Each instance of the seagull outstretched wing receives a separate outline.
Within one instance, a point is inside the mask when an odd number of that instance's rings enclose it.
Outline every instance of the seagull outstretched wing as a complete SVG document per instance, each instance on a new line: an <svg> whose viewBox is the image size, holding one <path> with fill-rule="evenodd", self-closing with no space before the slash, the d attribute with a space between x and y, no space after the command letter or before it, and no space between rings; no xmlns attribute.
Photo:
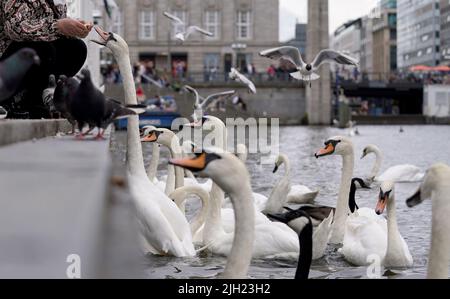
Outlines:
<svg viewBox="0 0 450 299"><path fill-rule="evenodd" d="M195 89L190 86L186 85L185 84L184 89L193 94L194 94L195 98L195 102L194 107L196 109L201 109L200 97L196 89Z"/></svg>
<svg viewBox="0 0 450 299"><path fill-rule="evenodd" d="M284 46L282 47L281 47L270 49L260 52L260 56L267 57L274 60L278 60L282 58L290 62L298 67L303 67L305 64L303 60L300 52L298 48L290 46Z"/></svg>
<svg viewBox="0 0 450 299"><path fill-rule="evenodd" d="M330 63L334 62L345 65L353 65L357 67L359 66L359 62L354 58L350 56L340 52L332 50L327 49L319 52L319 53L314 60L312 64L313 68L318 69L322 64L326 63Z"/></svg>
<svg viewBox="0 0 450 299"><path fill-rule="evenodd" d="M170 19L175 23L181 25L185 25L183 21L177 17L167 12L164 12L163 15Z"/></svg>
<svg viewBox="0 0 450 299"><path fill-rule="evenodd" d="M235 94L235 91L233 89L232 91L228 91L219 93L213 94L209 96L201 103L200 107L201 109L205 109L216 99L221 98L225 98L234 94Z"/></svg>
<svg viewBox="0 0 450 299"><path fill-rule="evenodd" d="M245 76L238 71L236 69L232 68L230 74L230 79L239 81L246 85L251 93L256 94L256 88L253 82Z"/></svg>
<svg viewBox="0 0 450 299"><path fill-rule="evenodd" d="M197 26L189 26L186 31L185 37L186 39L192 34L196 32L198 32L204 35L210 36L210 38L214 34L201 28Z"/></svg>

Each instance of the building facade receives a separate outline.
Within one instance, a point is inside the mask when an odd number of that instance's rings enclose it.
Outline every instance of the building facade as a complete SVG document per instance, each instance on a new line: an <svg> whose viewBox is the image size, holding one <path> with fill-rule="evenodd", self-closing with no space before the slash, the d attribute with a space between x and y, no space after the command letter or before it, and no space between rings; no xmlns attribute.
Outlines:
<svg viewBox="0 0 450 299"><path fill-rule="evenodd" d="M201 73L207 71L228 72L231 67L238 67L244 72L250 64L259 72L265 71L271 63L258 55L261 50L279 45L279 0L138 0L134 1L116 0L118 7L111 22L105 25L125 38L130 48L131 62L143 61L151 62L156 69L167 70L182 64L185 71L192 73ZM190 25L197 25L213 33L214 37L209 37L194 33L183 45L173 39L175 29L168 18L162 14L166 11L175 15Z"/></svg>
<svg viewBox="0 0 450 299"><path fill-rule="evenodd" d="M307 35L307 24L301 23L297 23L296 26L295 34L295 38L290 40L286 43L286 45L293 46L299 49L302 54L302 55L306 55Z"/></svg>
<svg viewBox="0 0 450 299"><path fill-rule="evenodd" d="M397 0L397 61L399 69L406 69L415 65L422 65L435 66L439 64L441 55L440 46L440 28L441 20L440 15L439 0Z"/></svg>
<svg viewBox="0 0 450 299"><path fill-rule="evenodd" d="M378 17L372 19L373 43L373 52L377 54L373 56L373 72L379 74L388 74L393 71L397 71L397 18L396 1L386 1L381 3Z"/></svg>
<svg viewBox="0 0 450 299"><path fill-rule="evenodd" d="M441 59L443 63L448 64L450 63L450 1L446 0L441 0L440 3L441 26L440 36L441 42Z"/></svg>

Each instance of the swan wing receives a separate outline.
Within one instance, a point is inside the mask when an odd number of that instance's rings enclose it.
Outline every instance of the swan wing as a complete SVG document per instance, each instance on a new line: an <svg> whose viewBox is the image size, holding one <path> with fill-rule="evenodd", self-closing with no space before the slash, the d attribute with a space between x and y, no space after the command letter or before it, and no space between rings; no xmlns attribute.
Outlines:
<svg viewBox="0 0 450 299"><path fill-rule="evenodd" d="M334 219L334 212L333 212L314 230L313 237L313 260L319 259L323 257L325 253L329 239L331 235L332 228L332 224Z"/></svg>
<svg viewBox="0 0 450 299"><path fill-rule="evenodd" d="M312 190L306 186L302 185L293 185L295 186L291 186L291 190L288 194L288 201L289 203L300 204L312 204L319 193L319 190Z"/></svg>
<svg viewBox="0 0 450 299"><path fill-rule="evenodd" d="M375 180L380 182L384 181L405 182L415 182L419 181L423 178L423 174L421 173L421 169L413 165L406 164L404 165L400 165L394 166L388 169Z"/></svg>
<svg viewBox="0 0 450 299"><path fill-rule="evenodd" d="M293 230L283 223L276 223L270 222L266 224L255 225L255 241L254 245L253 258L275 258L279 257L288 258L298 258L299 252L299 246L298 235Z"/></svg>
<svg viewBox="0 0 450 299"><path fill-rule="evenodd" d="M192 237L189 224L185 217L174 203L168 197L149 181L146 176L131 176L129 180L132 194L135 199L138 220L143 236L151 246L163 254L173 255L178 257L195 256L195 250L192 241Z"/></svg>
<svg viewBox="0 0 450 299"><path fill-rule="evenodd" d="M361 266L365 266L369 264L368 257L371 255L377 255L382 258L385 256L387 248L387 227L385 223L376 219L371 216L367 217L365 213L370 214L369 208L361 213L355 213L349 216L346 223L343 246L340 252L342 253L347 261L354 265Z"/></svg>

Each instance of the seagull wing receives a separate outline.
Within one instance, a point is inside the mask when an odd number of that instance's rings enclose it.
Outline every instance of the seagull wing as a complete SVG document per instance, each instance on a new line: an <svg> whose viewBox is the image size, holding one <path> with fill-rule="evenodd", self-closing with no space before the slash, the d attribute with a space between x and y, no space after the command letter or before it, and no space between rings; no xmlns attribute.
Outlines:
<svg viewBox="0 0 450 299"><path fill-rule="evenodd" d="M303 60L300 52L298 48L290 46L282 46L284 47L280 47L267 50L260 52L260 56L267 57L274 60L278 60L282 58L290 62L298 67L303 67L305 64Z"/></svg>
<svg viewBox="0 0 450 299"><path fill-rule="evenodd" d="M180 25L184 25L184 22L182 20L175 16L167 12L164 12L163 15L170 19L175 23L179 24Z"/></svg>
<svg viewBox="0 0 450 299"><path fill-rule="evenodd" d="M312 64L312 65L314 69L318 69L322 64L326 63L330 63L334 62L345 65L353 65L357 67L359 66L359 62L354 58L350 56L337 51L327 49L319 52L319 53L314 60Z"/></svg>
<svg viewBox="0 0 450 299"><path fill-rule="evenodd" d="M225 99L225 98L234 94L235 94L235 91L233 89L232 91L228 91L219 93L213 94L207 97L201 104L201 108L203 108L203 109L209 106L209 104L218 98L222 98Z"/></svg>
<svg viewBox="0 0 450 299"><path fill-rule="evenodd" d="M210 38L214 34L201 28L197 26L189 26L186 31L186 35L185 37L187 38L192 34L196 32L198 32L204 35L210 36Z"/></svg>
<svg viewBox="0 0 450 299"><path fill-rule="evenodd" d="M195 98L195 103L194 108L196 109L200 109L201 106L200 101L200 97L196 89L195 89L190 86L186 85L185 84L184 89L193 94L194 94Z"/></svg>
<svg viewBox="0 0 450 299"><path fill-rule="evenodd" d="M251 93L256 94L256 88L253 82L245 76L236 70L234 70L234 77L233 75L232 79L238 80L244 84L248 87Z"/></svg>
<svg viewBox="0 0 450 299"><path fill-rule="evenodd" d="M156 81L148 76L144 74L140 74L141 78L142 77L154 85L159 88L163 88L162 84Z"/></svg>

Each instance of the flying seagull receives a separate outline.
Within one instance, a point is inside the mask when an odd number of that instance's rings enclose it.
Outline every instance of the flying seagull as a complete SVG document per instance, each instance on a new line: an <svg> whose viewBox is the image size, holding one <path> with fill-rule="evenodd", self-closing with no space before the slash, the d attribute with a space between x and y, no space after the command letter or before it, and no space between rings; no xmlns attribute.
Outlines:
<svg viewBox="0 0 450 299"><path fill-rule="evenodd" d="M207 110L219 101L225 100L228 97L236 93L234 90L217 93L210 95L209 96L205 98L201 97L195 89L188 85L184 86L185 91L186 90L195 95L194 113L193 116L194 122L201 120L203 116L203 112Z"/></svg>
<svg viewBox="0 0 450 299"><path fill-rule="evenodd" d="M237 70L235 68L231 68L231 72L229 73L229 77L232 81L233 80L240 82L244 84L248 87L249 93L257 94L256 88L253 82L246 77Z"/></svg>
<svg viewBox="0 0 450 299"><path fill-rule="evenodd" d="M23 80L26 75L32 66L40 64L40 59L35 50L28 48L23 48L11 56L4 60L0 62L0 102L1 102L14 96L21 86Z"/></svg>
<svg viewBox="0 0 450 299"><path fill-rule="evenodd" d="M115 1L113 0L103 0L103 5L104 3L105 10L109 18L112 18L112 11L118 7Z"/></svg>
<svg viewBox="0 0 450 299"><path fill-rule="evenodd" d="M319 79L321 77L315 72L325 63L331 63L333 62L344 65L352 65L358 67L359 63L356 59L340 52L328 49L320 51L313 61L312 63L305 63L298 48L289 46L280 47L271 49L260 52L260 56L266 57L275 60L281 60L289 64L292 70L291 75L294 78L298 80L311 81Z"/></svg>
<svg viewBox="0 0 450 299"><path fill-rule="evenodd" d="M186 25L182 20L175 16L167 12L163 12L164 16L165 16L171 20L174 25L178 25L183 28L183 30L178 32L175 32L175 39L180 40L178 41L183 42L188 39L190 35L196 32L212 37L213 35L214 34L197 26L188 26L186 29Z"/></svg>

